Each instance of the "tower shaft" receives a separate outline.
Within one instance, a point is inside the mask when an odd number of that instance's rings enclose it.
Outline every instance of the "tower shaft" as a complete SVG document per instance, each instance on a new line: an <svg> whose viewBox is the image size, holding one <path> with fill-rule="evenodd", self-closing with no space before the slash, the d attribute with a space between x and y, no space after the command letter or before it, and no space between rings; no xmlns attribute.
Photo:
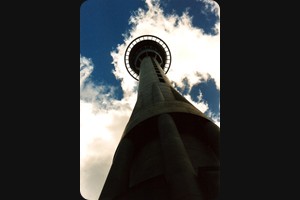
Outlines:
<svg viewBox="0 0 300 200"><path fill-rule="evenodd" d="M114 156L113 162L102 191L99 198L101 200L121 200L125 199L136 200L154 200L214 200L218 198L219 182L219 128L201 112L189 102L173 88L162 67L162 61L160 57L155 54L147 54L143 56L137 57L139 63L139 84L137 101Z"/></svg>

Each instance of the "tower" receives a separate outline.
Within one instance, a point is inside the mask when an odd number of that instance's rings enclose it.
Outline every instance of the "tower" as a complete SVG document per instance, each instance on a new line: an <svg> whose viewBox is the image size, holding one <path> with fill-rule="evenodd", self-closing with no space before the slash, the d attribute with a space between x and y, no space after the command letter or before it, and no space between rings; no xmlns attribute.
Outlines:
<svg viewBox="0 0 300 200"><path fill-rule="evenodd" d="M98 200L197 200L213 200L217 199L219 191L219 141L220 129L215 124L174 89L166 76L171 64L171 53L167 45L160 38L150 35L143 35L133 40L126 49L124 60L126 68L130 75L139 82L137 101L115 153L111 167L102 191Z"/></svg>

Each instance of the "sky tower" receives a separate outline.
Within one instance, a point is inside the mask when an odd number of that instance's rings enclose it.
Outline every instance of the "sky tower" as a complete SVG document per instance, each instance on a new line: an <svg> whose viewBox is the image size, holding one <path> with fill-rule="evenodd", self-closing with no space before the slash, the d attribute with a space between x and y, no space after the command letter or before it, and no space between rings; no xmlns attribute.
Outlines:
<svg viewBox="0 0 300 200"><path fill-rule="evenodd" d="M164 41L154 35L143 35L133 40L126 49L125 56L125 66L130 75L139 82L137 101L114 156L112 165L99 198L99 200L196 200L214 200L218 198L219 190L219 146L220 128L215 124L174 89L166 76L171 64L171 53Z"/></svg>

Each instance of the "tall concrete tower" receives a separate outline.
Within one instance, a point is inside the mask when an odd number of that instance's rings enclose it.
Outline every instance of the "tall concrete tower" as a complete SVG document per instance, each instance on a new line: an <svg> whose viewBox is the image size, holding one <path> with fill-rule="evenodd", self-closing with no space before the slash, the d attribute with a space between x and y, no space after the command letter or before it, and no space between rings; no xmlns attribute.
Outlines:
<svg viewBox="0 0 300 200"><path fill-rule="evenodd" d="M219 188L219 139L220 133L219 128L208 118L188 101L172 87L166 75L171 65L171 53L167 45L160 38L150 35L143 35L133 40L127 48L125 55L125 65L130 75L139 82L137 101L114 156L112 165L100 196L98 200L214 200L218 198Z"/></svg>

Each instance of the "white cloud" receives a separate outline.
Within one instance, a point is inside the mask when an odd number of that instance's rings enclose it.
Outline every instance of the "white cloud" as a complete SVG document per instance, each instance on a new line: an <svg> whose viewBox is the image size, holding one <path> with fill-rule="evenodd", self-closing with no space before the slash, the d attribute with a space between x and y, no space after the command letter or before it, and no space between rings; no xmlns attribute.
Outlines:
<svg viewBox="0 0 300 200"><path fill-rule="evenodd" d="M116 100L113 96L113 87L101 85L96 86L89 78L90 73L91 74L94 67L91 60L81 56L80 63L80 189L83 196L90 200L97 199L103 186L104 182L109 170L114 152L129 118L135 102L136 97L132 96L121 100Z"/></svg>
<svg viewBox="0 0 300 200"><path fill-rule="evenodd" d="M182 16L174 15L165 16L163 10L158 5L157 1L146 0L149 10L139 9L129 20L130 25L132 25L132 29L128 33L124 35L124 43L118 46L116 50L111 53L115 67L114 73L118 78L122 80L122 87L124 83L127 86L125 91L129 91L136 82L126 71L124 64L124 53L129 43L134 39L139 36L148 34L158 36L169 46L172 56L172 61L170 70L168 74L169 79L175 82L179 87L183 87L182 80L187 77L190 85L194 85L200 82L199 73L206 80L209 78L208 73L216 82L217 88L220 89L220 34L214 35L205 35L202 29L198 28L192 26L191 18L188 14L188 12L183 13ZM219 34L219 22L214 26ZM219 9L215 6L213 11L219 13Z"/></svg>
<svg viewBox="0 0 300 200"><path fill-rule="evenodd" d="M205 8L204 6L205 10L212 12L216 12L214 11L219 7L216 1L212 0L195 0L198 2L203 2L205 6Z"/></svg>
<svg viewBox="0 0 300 200"><path fill-rule="evenodd" d="M89 77L93 70L94 66L91 59L80 56L80 189L83 196L89 200L94 200L98 199L111 164L113 155L135 104L137 95L136 92L138 82L129 75L124 64L124 53L128 44L135 38L145 34L155 35L161 38L169 46L172 56L172 62L170 70L167 75L170 80L179 87L183 88L186 86L183 82L184 78L188 80L189 90L194 85L206 80L210 77L214 79L219 90L220 88L220 35L205 35L201 29L192 26L191 19L187 11L180 16L174 14L166 16L163 11L159 6L159 0L145 0L149 10L138 9L133 16L130 17L129 22L132 28L124 36L124 43L118 45L115 51L111 52L114 68L113 72L117 79L121 79L121 86L123 93L123 99L117 100L114 96L115 87L104 85L95 85ZM209 110L208 104L202 100L201 92L198 97L198 101L194 102L189 94L185 95L188 100L200 110L204 112L208 111L210 117L220 126L220 119L219 115L215 116ZM211 7L213 12L220 12L217 6ZM216 24L215 29L219 31L220 25Z"/></svg>

